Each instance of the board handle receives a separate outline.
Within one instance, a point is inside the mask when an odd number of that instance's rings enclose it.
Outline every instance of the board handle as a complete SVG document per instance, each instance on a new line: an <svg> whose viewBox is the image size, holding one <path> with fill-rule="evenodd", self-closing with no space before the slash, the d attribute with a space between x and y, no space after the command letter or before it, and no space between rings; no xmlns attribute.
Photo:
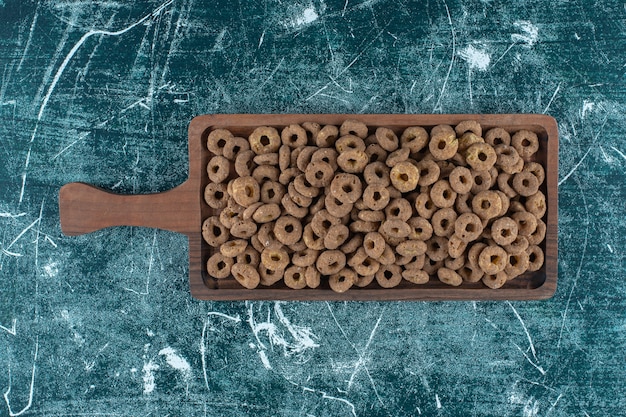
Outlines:
<svg viewBox="0 0 626 417"><path fill-rule="evenodd" d="M65 184L60 190L59 199L61 230L65 235L74 236L92 232L108 227L119 226L132 226L158 228L187 234L200 231L200 215L199 196L185 183L171 190L159 193L140 195L124 195L112 193L94 186L78 182Z"/></svg>

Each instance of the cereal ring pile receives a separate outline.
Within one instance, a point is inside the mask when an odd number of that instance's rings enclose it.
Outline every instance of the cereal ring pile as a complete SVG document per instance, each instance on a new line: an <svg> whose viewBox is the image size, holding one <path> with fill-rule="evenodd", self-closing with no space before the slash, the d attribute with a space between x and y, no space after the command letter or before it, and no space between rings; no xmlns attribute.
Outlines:
<svg viewBox="0 0 626 417"><path fill-rule="evenodd" d="M357 120L346 120L340 127L309 122L277 128L269 126L256 127L247 138L236 137L226 129L211 130L206 141L211 155L207 168L209 182L204 191L205 203L220 214L204 219L202 234L206 243L216 249L206 263L207 273L215 279L235 278L245 289L273 285L279 282L292 289L327 287L341 293L353 287L375 286L391 289L403 282L420 285L435 279L452 286L481 282L485 287L498 288L526 272L539 270L545 260L540 246L545 237L546 198L541 189L546 175L542 165L534 161L539 145L537 134L527 130L512 132L496 127L486 130L476 121L464 121L455 126L439 125L428 129L415 125L398 132L386 127L372 128Z"/></svg>

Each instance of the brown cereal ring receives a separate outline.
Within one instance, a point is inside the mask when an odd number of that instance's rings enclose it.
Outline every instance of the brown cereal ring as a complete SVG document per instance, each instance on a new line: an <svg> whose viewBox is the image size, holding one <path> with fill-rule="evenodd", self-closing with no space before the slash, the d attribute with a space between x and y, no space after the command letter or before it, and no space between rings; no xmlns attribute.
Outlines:
<svg viewBox="0 0 626 417"><path fill-rule="evenodd" d="M447 268L457 271L465 265L467 261L463 253L460 256L456 257L450 257L445 259L444 262L444 266ZM450 244L450 241L449 244L449 251L450 253L450 249L454 244Z"/></svg>
<svg viewBox="0 0 626 417"><path fill-rule="evenodd" d="M528 172L521 172L514 175L512 180L513 188L519 195L526 197L536 194L539 189L539 183L536 177L532 173Z"/></svg>
<svg viewBox="0 0 626 417"><path fill-rule="evenodd" d="M507 173L500 173L497 178L497 182L499 190L503 192L507 197L512 198L516 197L518 195L516 190L514 190L512 186L512 182L513 176Z"/></svg>
<svg viewBox="0 0 626 417"><path fill-rule="evenodd" d="M249 238L257 232L257 224L250 220L236 220L230 229L230 234L236 237L241 238L245 238L245 239Z"/></svg>
<svg viewBox="0 0 626 417"><path fill-rule="evenodd" d="M223 243L220 247L220 253L226 257L233 258L244 252L248 245L248 241L241 239L233 240Z"/></svg>
<svg viewBox="0 0 626 417"><path fill-rule="evenodd" d="M372 258L368 257L360 263L353 266L354 271L359 275L363 276L367 276L374 275L380 268L380 263Z"/></svg>
<svg viewBox="0 0 626 417"><path fill-rule="evenodd" d="M233 265L231 269L231 273L236 280L243 286L248 289L254 289L259 285L260 281L260 276L258 271L254 267L250 265L241 264L237 264Z"/></svg>
<svg viewBox="0 0 626 417"><path fill-rule="evenodd" d="M275 128L267 126L262 126L256 128L249 136L248 138L251 150L258 155L260 154L277 152L281 144L280 136Z"/></svg>
<svg viewBox="0 0 626 417"><path fill-rule="evenodd" d="M473 180L473 184L471 188L471 194L477 194L483 191L490 189L493 184L491 175L490 175L489 171L472 171Z"/></svg>
<svg viewBox="0 0 626 417"><path fill-rule="evenodd" d="M511 140L511 136L507 131L502 128L497 127L491 129L487 131L484 138L485 142L489 144L494 147L501 144L510 145Z"/></svg>
<svg viewBox="0 0 626 417"><path fill-rule="evenodd" d="M370 163L378 162L382 162L386 161L388 154L379 144L375 143L376 144L371 144L367 145L365 152L369 159Z"/></svg>
<svg viewBox="0 0 626 417"><path fill-rule="evenodd" d="M369 161L367 156L364 151L358 150L349 150L341 152L337 159L337 163L341 169L345 172L354 174L363 172Z"/></svg>
<svg viewBox="0 0 626 417"><path fill-rule="evenodd" d="M362 139L366 138L368 134L368 128L366 124L361 121L353 119L347 119L341 124L340 129L340 136L349 135L354 135Z"/></svg>
<svg viewBox="0 0 626 417"><path fill-rule="evenodd" d="M341 222L339 218L330 214L326 209L324 209L314 214L310 222L311 227L314 233L320 237L324 237L329 231L331 227L335 225L339 225Z"/></svg>
<svg viewBox="0 0 626 417"><path fill-rule="evenodd" d="M465 133L469 131L480 137L482 136L482 128L478 121L472 120L462 121L456 125L455 130L456 134L460 137Z"/></svg>
<svg viewBox="0 0 626 417"><path fill-rule="evenodd" d="M448 253L451 258L461 258L463 255L467 246L467 242L463 241L458 235L452 235L448 241Z"/></svg>
<svg viewBox="0 0 626 417"><path fill-rule="evenodd" d="M225 157L221 156L213 156L209 161L207 165L207 173L210 181L214 183L220 183L227 179L230 173L230 162Z"/></svg>
<svg viewBox="0 0 626 417"><path fill-rule="evenodd" d="M521 252L525 252L529 245L528 239L526 237L518 235L517 238L510 244L503 247L509 254L514 255L520 254Z"/></svg>
<svg viewBox="0 0 626 417"><path fill-rule="evenodd" d="M239 153L235 160L235 170L238 176L242 177L251 176L253 171L256 166L253 161L254 156L255 156L254 152L250 150L246 150Z"/></svg>
<svg viewBox="0 0 626 417"><path fill-rule="evenodd" d="M504 270L508 261L508 255L504 249L499 246L492 245L484 248L480 253L478 260L478 265L485 274L489 275L493 275Z"/></svg>
<svg viewBox="0 0 626 417"><path fill-rule="evenodd" d="M472 208L475 214L477 214L482 219L488 220L498 215L502 207L502 203L499 195L494 191L489 190L485 191L482 191L472 198Z"/></svg>
<svg viewBox="0 0 626 417"><path fill-rule="evenodd" d="M514 213L510 217L518 224L518 234L523 236L528 237L534 233L536 229L537 225L537 220L535 216L528 212L524 211L519 211Z"/></svg>
<svg viewBox="0 0 626 417"><path fill-rule="evenodd" d="M287 287L294 289L304 289L307 285L305 277L305 268L303 267L292 265L286 269L283 275L284 282Z"/></svg>
<svg viewBox="0 0 626 417"><path fill-rule="evenodd" d="M339 135L339 130L336 126L330 125L326 125L319 131L315 140L315 144L320 148L326 148L333 147L335 142Z"/></svg>
<svg viewBox="0 0 626 417"><path fill-rule="evenodd" d="M400 144L401 148L405 148L409 149L410 153L416 153L421 151L428 143L429 137L427 131L423 127L417 126L413 126L411 127L407 127L403 132L400 138Z"/></svg>
<svg viewBox="0 0 626 417"><path fill-rule="evenodd" d="M289 197L298 205L302 207L309 207L312 203L312 197L306 196L297 191L295 187L294 182L290 182L287 187Z"/></svg>
<svg viewBox="0 0 626 417"><path fill-rule="evenodd" d="M369 209L374 210L382 210L386 207L390 200L389 193L388 189L381 183L373 183L366 187L363 193L363 202Z"/></svg>
<svg viewBox="0 0 626 417"><path fill-rule="evenodd" d="M346 258L344 253L338 250L328 250L320 253L316 261L316 267L322 275L330 275L335 274L342 270L346 265Z"/></svg>
<svg viewBox="0 0 626 417"><path fill-rule="evenodd" d="M226 184L220 183L210 183L205 187L204 196L205 202L212 208L217 209L221 209L226 207L228 202L229 197Z"/></svg>
<svg viewBox="0 0 626 417"><path fill-rule="evenodd" d="M207 139L207 148L212 154L222 156L224 148L228 142L234 138L233 134L229 131L225 129L215 129L210 132Z"/></svg>
<svg viewBox="0 0 626 417"><path fill-rule="evenodd" d="M279 163L279 154L277 153L268 153L264 154L258 155L253 158L254 163L258 165L278 165Z"/></svg>
<svg viewBox="0 0 626 417"><path fill-rule="evenodd" d="M364 247L359 247L355 252L351 254L351 255L347 261L347 265L351 267L353 267L356 265L360 264L365 261L368 257Z"/></svg>
<svg viewBox="0 0 626 417"><path fill-rule="evenodd" d="M313 122L304 122L301 124L305 131L307 136L307 140L309 145L314 145L318 134L321 129L321 125L319 123Z"/></svg>
<svg viewBox="0 0 626 417"><path fill-rule="evenodd" d="M462 277L455 271L444 267L445 268L439 268L437 272L437 276L440 281L448 285L455 286L460 286L463 281Z"/></svg>
<svg viewBox="0 0 626 417"><path fill-rule="evenodd" d="M248 246L245 250L236 257L236 263L243 264L251 265L255 267L255 268L259 265L260 261L260 252L252 247Z"/></svg>
<svg viewBox="0 0 626 417"><path fill-rule="evenodd" d="M294 202L288 194L286 194L282 197L281 202L282 206L288 214L300 219L305 217L308 213L308 209L305 207L301 207Z"/></svg>
<svg viewBox="0 0 626 417"><path fill-rule="evenodd" d="M454 205L457 195L457 194L452 188L448 180L439 180L431 187L430 192L430 198L435 205L440 208L446 208L451 207Z"/></svg>
<svg viewBox="0 0 626 417"><path fill-rule="evenodd" d="M328 186L331 182L334 176L334 172L335 172L329 163L322 161L314 161L309 164L305 172L305 176L307 181L314 187L320 187L320 188Z"/></svg>
<svg viewBox="0 0 626 417"><path fill-rule="evenodd" d="M546 200L545 195L540 190L532 195L527 197L524 205L527 211L531 213L539 219L543 218L546 213L547 209Z"/></svg>
<svg viewBox="0 0 626 417"><path fill-rule="evenodd" d="M278 182L272 181L267 181L262 184L260 188L260 201L266 204L280 204L282 199L285 194L285 189L283 185Z"/></svg>
<svg viewBox="0 0 626 417"><path fill-rule="evenodd" d="M406 269L402 271L402 276L405 280L414 284L426 284L429 280L429 274L421 269L412 268L410 269Z"/></svg>
<svg viewBox="0 0 626 417"><path fill-rule="evenodd" d="M274 270L264 267L266 266L260 265L258 270L260 277L260 285L266 286L270 286L280 281L284 274L284 269Z"/></svg>
<svg viewBox="0 0 626 417"><path fill-rule="evenodd" d="M538 271L543 266L544 260L544 255L543 251L539 246L535 245L530 245L526 251L529 257L529 264L527 270L533 272Z"/></svg>
<svg viewBox="0 0 626 417"><path fill-rule="evenodd" d="M294 244L299 241L302 236L302 225L299 220L292 216L287 215L281 217L277 219L274 225L274 233L276 237L282 244L286 245L290 245Z"/></svg>
<svg viewBox="0 0 626 417"><path fill-rule="evenodd" d="M306 178L305 174L300 174L294 179L293 183L294 187L298 192L306 197L314 198L318 196L320 192L320 188L318 188L310 183Z"/></svg>
<svg viewBox="0 0 626 417"><path fill-rule="evenodd" d="M527 236L528 241L530 245L538 245L545 239L546 231L546 225L541 219L537 219L537 225L535 231L531 235Z"/></svg>
<svg viewBox="0 0 626 417"><path fill-rule="evenodd" d="M449 182L451 187L456 193L461 194L465 194L470 192L473 185L473 177L471 172L468 168L460 166L456 166L451 172L449 176Z"/></svg>
<svg viewBox="0 0 626 417"><path fill-rule="evenodd" d="M321 148L314 153L311 158L311 163L319 161L327 163L331 166L333 171L336 171L338 168L337 160L338 154L333 148Z"/></svg>
<svg viewBox="0 0 626 417"><path fill-rule="evenodd" d="M478 136L471 132L467 132L461 136L458 140L459 145L457 151L464 155L464 151L474 144L479 143L484 143L484 139L482 137ZM462 160L465 160L464 156Z"/></svg>
<svg viewBox="0 0 626 417"><path fill-rule="evenodd" d="M345 216L350 214L353 208L353 203L345 203L341 201L331 194L326 195L324 202L325 207L330 214L336 217L341 218Z"/></svg>
<svg viewBox="0 0 626 417"><path fill-rule="evenodd" d="M497 289L502 287L508 280L508 276L505 271L501 271L495 274L487 274L482 277L482 282L488 287L492 289Z"/></svg>
<svg viewBox="0 0 626 417"><path fill-rule="evenodd" d="M275 246L279 246L281 245L274 233L274 223L270 222L262 225L259 227L258 232L256 236L263 248L268 247L273 245Z"/></svg>
<svg viewBox="0 0 626 417"><path fill-rule="evenodd" d="M405 240L405 241L396 246L396 252L400 255L405 256L409 256L413 257L423 255L427 252L427 246L425 242L420 240Z"/></svg>
<svg viewBox="0 0 626 417"><path fill-rule="evenodd" d="M545 179L545 171L542 165L536 162L526 162L522 170L523 171L527 171L532 173L538 179L539 185L543 184L543 183Z"/></svg>
<svg viewBox="0 0 626 417"><path fill-rule="evenodd" d="M529 256L524 250L518 254L509 254L507 266L505 267L505 271L510 280L524 273L528 269L529 263Z"/></svg>
<svg viewBox="0 0 626 417"><path fill-rule="evenodd" d="M277 244L273 244L265 248L261 253L261 264L269 269L276 270L281 270L286 268L290 261L289 255L286 251L282 246Z"/></svg>
<svg viewBox="0 0 626 417"><path fill-rule="evenodd" d="M291 166L291 148L287 145L283 145L279 148L278 155L278 159L279 157L278 164L281 171L281 172L285 170Z"/></svg>
<svg viewBox="0 0 626 417"><path fill-rule="evenodd" d="M282 144L286 145L292 148L296 148L300 146L305 146L308 141L307 133L304 128L297 124L292 124L282 129L281 136Z"/></svg>
<svg viewBox="0 0 626 417"><path fill-rule="evenodd" d="M355 282L357 280L357 276L355 271L349 268L344 268L337 272L332 274L329 278L329 284L331 289L336 292L342 293L348 290Z"/></svg>
<svg viewBox="0 0 626 417"><path fill-rule="evenodd" d="M301 172L298 168L292 167L280 172L278 180L278 182L283 185L286 186L291 182L294 180L297 175L301 174Z"/></svg>
<svg viewBox="0 0 626 417"><path fill-rule="evenodd" d="M354 283L354 285L361 288L366 287L372 283L375 278L375 275L363 276L357 275L357 279Z"/></svg>
<svg viewBox="0 0 626 417"><path fill-rule="evenodd" d="M292 254L291 261L294 265L305 267L309 266L314 264L318 257L320 252L309 248L299 251L297 251Z"/></svg>
<svg viewBox="0 0 626 417"><path fill-rule="evenodd" d="M325 208L325 199L326 195L322 194L321 195L314 199L313 200L312 204L308 207L309 212L311 213L315 213Z"/></svg>
<svg viewBox="0 0 626 417"><path fill-rule="evenodd" d="M419 178L418 185L423 186L428 186L434 184L440 177L440 169L436 162L431 160L421 160L416 165L418 169L420 174Z"/></svg>
<svg viewBox="0 0 626 417"><path fill-rule="evenodd" d="M518 229L517 224L514 220L509 217L502 217L497 219L492 223L491 228L491 236L494 241L499 245L503 247L512 243L517 237L518 233Z"/></svg>
<svg viewBox="0 0 626 417"><path fill-rule="evenodd" d="M302 238L308 248L315 250L320 251L325 249L324 245L324 241L323 237L317 236L313 231L310 224L304 226Z"/></svg>
<svg viewBox="0 0 626 417"><path fill-rule="evenodd" d="M269 181L278 181L280 176L280 170L275 166L265 165L261 165L254 169L252 176L259 184Z"/></svg>
<svg viewBox="0 0 626 417"><path fill-rule="evenodd" d="M425 262L423 268L422 268L429 276L432 275L432 276L436 275L437 271L445 266L443 261L442 260L438 261L436 261L426 256Z"/></svg>
<svg viewBox="0 0 626 417"><path fill-rule="evenodd" d="M376 139L378 143L384 150L388 152L392 152L398 149L399 140L395 133L391 129L384 127L380 127L376 129Z"/></svg>
<svg viewBox="0 0 626 417"><path fill-rule="evenodd" d="M436 161L436 164L439 166L440 170L440 179L447 179L452 171L456 166L455 164L450 161L446 161L440 160L442 161Z"/></svg>
<svg viewBox="0 0 626 417"><path fill-rule="evenodd" d="M494 151L496 152L497 158L496 162L496 166L501 167L511 167L517 165L520 157L516 150L512 146L503 144L499 144L494 147Z"/></svg>
<svg viewBox="0 0 626 417"><path fill-rule="evenodd" d="M457 152L450 160L450 162L454 164L456 166L460 166L465 167L468 165L467 164L463 155L457 150Z"/></svg>
<svg viewBox="0 0 626 417"><path fill-rule="evenodd" d="M430 134L431 138L435 136L446 136L452 134L456 134L456 133L452 127L452 126L444 124L434 126L431 130Z"/></svg>
<svg viewBox="0 0 626 417"><path fill-rule="evenodd" d="M350 231L354 233L368 233L373 231L377 231L379 228L379 223L362 221L360 220L350 222L349 227Z"/></svg>
<svg viewBox="0 0 626 417"><path fill-rule="evenodd" d="M484 275L483 271L478 267L473 266L468 263L461 268L456 271L462 277L463 281L471 283L475 283L481 280Z"/></svg>
<svg viewBox="0 0 626 417"><path fill-rule="evenodd" d="M410 203L406 199L402 198L398 198L390 201L384 210L387 221L388 220L398 219L405 222L409 220L412 216L412 208Z"/></svg>
<svg viewBox="0 0 626 417"><path fill-rule="evenodd" d="M391 184L399 191L403 193L409 192L413 190L417 187L420 175L417 167L409 162L400 162L391 169L390 176Z"/></svg>
<svg viewBox="0 0 626 417"><path fill-rule="evenodd" d="M408 223L395 219L397 220L387 220L383 222L380 226L379 231L382 236L386 238L404 238L408 237L412 230Z"/></svg>
<svg viewBox="0 0 626 417"><path fill-rule="evenodd" d="M514 174L518 173L522 171L525 163L523 158L520 157L515 165L507 166L502 166L500 167L502 172L510 174Z"/></svg>
<svg viewBox="0 0 626 417"><path fill-rule="evenodd" d="M242 206L247 207L254 203L258 202L260 199L260 187L258 182L251 176L244 177L235 178L232 184L232 196L237 203Z"/></svg>
<svg viewBox="0 0 626 417"><path fill-rule="evenodd" d="M358 248L362 246L363 240L363 235L359 233L355 234L353 234L351 238L345 243L341 246L340 250L346 254L349 254L355 252Z"/></svg>
<svg viewBox="0 0 626 417"><path fill-rule="evenodd" d="M431 138L429 144L429 149L432 156L437 160L446 160L452 158L458 150L459 142L453 129L449 126L446 126L450 129L443 129L436 134L431 133ZM438 126L432 129L434 131Z"/></svg>
<svg viewBox="0 0 626 417"><path fill-rule="evenodd" d="M384 237L378 232L370 232L365 235L363 242L363 246L365 253L368 256L374 259L377 259L381 257L385 249L386 245Z"/></svg>
<svg viewBox="0 0 626 417"><path fill-rule="evenodd" d="M466 150L464 154L466 162L476 171L487 171L496 164L497 156L493 147L485 143L475 143Z"/></svg>
<svg viewBox="0 0 626 417"><path fill-rule="evenodd" d="M217 279L223 279L228 277L231 273L231 269L234 263L234 259L231 257L227 257L218 252L210 257L207 262L207 272L210 277Z"/></svg>
<svg viewBox="0 0 626 417"><path fill-rule="evenodd" d="M433 231L436 236L451 237L455 230L455 223L457 219L457 215L453 208L443 208L436 211L433 215L431 219L431 223L433 227Z"/></svg>
<svg viewBox="0 0 626 417"><path fill-rule="evenodd" d="M512 200L511 202L510 200L510 205L509 212L514 213L520 211L527 211L524 205L518 200Z"/></svg>
<svg viewBox="0 0 626 417"><path fill-rule="evenodd" d="M491 179L491 183L492 185L496 183L499 173L498 168L494 166L489 171L489 172Z"/></svg>
<svg viewBox="0 0 626 417"><path fill-rule="evenodd" d="M279 206L273 202L269 204L264 204L256 210L254 214L252 215L252 219L257 223L267 223L278 219L281 214L281 210Z"/></svg>
<svg viewBox="0 0 626 417"><path fill-rule="evenodd" d="M218 247L229 239L230 233L226 227L220 223L219 219L216 215L208 218L203 222L202 231L202 235L206 243L213 247Z"/></svg>
<svg viewBox="0 0 626 417"><path fill-rule="evenodd" d="M433 229L431 223L427 219L420 217L411 217L407 222L412 229L408 239L426 241L431 238L433 233Z"/></svg>
<svg viewBox="0 0 626 417"><path fill-rule="evenodd" d="M386 187L390 184L390 169L382 162L379 161L368 164L365 168L363 172L363 176L366 183L369 184L379 183Z"/></svg>
<svg viewBox="0 0 626 417"><path fill-rule="evenodd" d="M354 203L361 197L362 189L362 185L360 179L356 175L344 173L336 174L331 182L330 189L331 194L340 201L346 203Z"/></svg>
<svg viewBox="0 0 626 417"><path fill-rule="evenodd" d="M479 264L478 262L480 254L485 247L488 245L482 242L477 242L472 245L467 251L467 260L469 265L475 268L479 268Z"/></svg>
<svg viewBox="0 0 626 417"><path fill-rule="evenodd" d="M405 269L419 269L421 270L424 266L426 258L425 254L421 255L419 255L414 257L414 261L409 263L404 266Z"/></svg>
<svg viewBox="0 0 626 417"><path fill-rule="evenodd" d="M392 288L397 286L402 280L402 268L397 265L391 264L387 265L381 266L375 275L376 280L379 285L384 288Z"/></svg>
<svg viewBox="0 0 626 417"><path fill-rule="evenodd" d="M335 148L340 155L345 152L357 150L364 152L366 148L366 146L362 138L354 135L346 135L340 137L335 143Z"/></svg>
<svg viewBox="0 0 626 417"><path fill-rule="evenodd" d="M402 198L403 196L402 192L401 192L397 189L391 185L387 187L389 193L390 199L395 199Z"/></svg>
<svg viewBox="0 0 626 417"><path fill-rule="evenodd" d="M307 249L307 247L303 240L300 240L294 244L288 246L288 251L290 254L291 255L295 252L305 250Z"/></svg>
<svg viewBox="0 0 626 417"><path fill-rule="evenodd" d="M257 210L259 208L263 205L263 203L259 201L245 208L241 216L243 220L248 220L252 219L254 214Z"/></svg>
<svg viewBox="0 0 626 417"><path fill-rule="evenodd" d="M237 220L241 219L241 212L236 210L232 208L227 207L222 209L219 216L219 220L222 225L229 229L231 228L233 223Z"/></svg>
<svg viewBox="0 0 626 417"><path fill-rule="evenodd" d="M312 265L306 267L304 275L306 284L307 287L312 288L316 288L320 285L321 281L321 275L319 271Z"/></svg>
<svg viewBox="0 0 626 417"><path fill-rule="evenodd" d="M483 227L481 219L477 215L473 213L462 213L456 220L454 226L454 235L461 239L463 242L469 243L475 240L480 236L483 231Z"/></svg>
<svg viewBox="0 0 626 417"><path fill-rule="evenodd" d="M303 146L305 147L296 148L300 150L297 155L296 162L297 167L300 171L305 172L308 166L312 160L313 154L319 149L314 146Z"/></svg>
<svg viewBox="0 0 626 417"><path fill-rule="evenodd" d="M223 148L223 156L230 161L234 161L240 153L250 150L250 146L248 140L242 137L234 137L233 139L229 140Z"/></svg>
<svg viewBox="0 0 626 417"><path fill-rule="evenodd" d="M387 166L391 168L400 163L408 160L410 152L408 148L401 148L389 154L385 162Z"/></svg>
<svg viewBox="0 0 626 417"><path fill-rule="evenodd" d="M458 194L455 203L455 207L456 211L460 214L467 213L472 213L471 202L473 196L470 192L466 194Z"/></svg>
<svg viewBox="0 0 626 417"><path fill-rule="evenodd" d="M500 217L504 216L508 212L510 205L510 201L508 197L507 197L505 193L499 190L495 190L495 192L499 195L502 205L501 211L500 211L496 217Z"/></svg>
<svg viewBox="0 0 626 417"><path fill-rule="evenodd" d="M520 130L513 135L511 139L511 144L518 152L521 157L526 161L530 160L531 157L538 151L539 147L539 141L537 136L534 132L527 130Z"/></svg>
<svg viewBox="0 0 626 417"><path fill-rule="evenodd" d="M346 241L349 236L350 232L347 226L341 224L337 224L339 225L334 225L329 228L328 233L324 237L324 244L326 249L332 250L336 249L340 246Z"/></svg>
<svg viewBox="0 0 626 417"><path fill-rule="evenodd" d="M434 203L430 196L430 193L422 193L417 196L415 201L415 205L418 215L426 219L430 219L434 213L438 208Z"/></svg>
<svg viewBox="0 0 626 417"><path fill-rule="evenodd" d="M442 261L448 257L448 238L438 236L434 236L426 242L427 246L427 250L426 254L431 260L436 261Z"/></svg>
<svg viewBox="0 0 626 417"><path fill-rule="evenodd" d="M361 220L371 222L380 222L384 220L385 218L385 213L381 211L365 210L359 210L357 216L359 220ZM355 207L356 209L356 205L355 203Z"/></svg>
<svg viewBox="0 0 626 417"><path fill-rule="evenodd" d="M383 253L377 260L381 265L390 265L395 263L396 259L395 253L390 245L386 244Z"/></svg>

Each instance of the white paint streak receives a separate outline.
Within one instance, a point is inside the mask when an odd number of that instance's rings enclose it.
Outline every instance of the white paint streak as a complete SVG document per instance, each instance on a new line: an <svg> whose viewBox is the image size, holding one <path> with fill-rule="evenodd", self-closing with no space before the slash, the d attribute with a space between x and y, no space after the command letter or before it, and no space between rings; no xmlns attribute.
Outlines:
<svg viewBox="0 0 626 417"><path fill-rule="evenodd" d="M581 118L585 118L586 114L594 109L596 103L585 100L583 102L583 106L581 112Z"/></svg>
<svg viewBox="0 0 626 417"><path fill-rule="evenodd" d="M260 358L263 365L266 369L271 370L272 368L272 367L266 355L264 350L262 350L258 352Z"/></svg>
<svg viewBox="0 0 626 417"><path fill-rule="evenodd" d="M183 378L187 381L191 378L191 367L188 361L183 357L176 352L176 350L171 347L167 347L157 352L161 356L165 356L165 359L168 365L182 374Z"/></svg>
<svg viewBox="0 0 626 417"><path fill-rule="evenodd" d="M521 324L524 331L529 342L530 348L534 358L537 362L537 358L535 348L532 339L528 330L524 322L519 314L513 305L507 299L507 303L513 311L516 317Z"/></svg>
<svg viewBox="0 0 626 417"><path fill-rule="evenodd" d="M523 33L516 33L511 35L511 40L515 42L519 42L528 48L532 47L537 42L538 38L538 34L539 30L534 24L528 21L518 20L512 24Z"/></svg>
<svg viewBox="0 0 626 417"><path fill-rule="evenodd" d="M565 177L558 182L558 186L559 186L569 178L576 170L581 164L587 156L589 153L591 149L591 146L586 152L581 159Z"/></svg>
<svg viewBox="0 0 626 417"><path fill-rule="evenodd" d="M626 155L618 149L612 146L611 145L611 149L612 149L617 153L625 160L626 160Z"/></svg>
<svg viewBox="0 0 626 417"><path fill-rule="evenodd" d="M459 57L464 60L468 63L470 69L476 69L482 71L486 71L489 66L491 58L489 54L485 48L477 48L473 45L468 45L467 47L459 51L458 54Z"/></svg>
<svg viewBox="0 0 626 417"><path fill-rule="evenodd" d="M447 15L451 33L452 39L452 49L451 58L448 70L437 101L433 109L433 113L437 111L441 112L441 101L446 88L446 86L452 70L456 54L456 37L449 9L447 3L443 0Z"/></svg>
<svg viewBox="0 0 626 417"><path fill-rule="evenodd" d="M21 212L23 213L14 214L7 212L2 212L1 214L0 212L0 217L11 218L13 219L16 218L25 216L28 213Z"/></svg>
<svg viewBox="0 0 626 417"><path fill-rule="evenodd" d="M12 321L12 325L10 328L0 325L0 329L4 330L8 333L14 336L16 335L16 329L17 319L14 318Z"/></svg>
<svg viewBox="0 0 626 417"><path fill-rule="evenodd" d="M313 6L309 6L303 11L301 15L294 17L291 21L287 22L287 26L298 27L304 26L310 24L315 21L320 17Z"/></svg>
<svg viewBox="0 0 626 417"><path fill-rule="evenodd" d="M38 355L39 342L37 337L35 345L35 349L33 361L31 377L29 394L27 404L20 411L16 412L13 411L11 406L9 397L11 390L11 372L9 366L9 383L7 389L3 395L9 414L9 416L14 417L20 416L30 409L33 401L34 387L36 368L36 363Z"/></svg>
<svg viewBox="0 0 626 417"><path fill-rule="evenodd" d="M562 83L560 82L557 86L551 98L542 113L545 115L555 98L560 89Z"/></svg>
<svg viewBox="0 0 626 417"><path fill-rule="evenodd" d="M439 397L438 394L435 394L436 407L437 409L441 409L442 407L442 405Z"/></svg>
<svg viewBox="0 0 626 417"><path fill-rule="evenodd" d="M144 365L142 369L143 375L143 394L151 394L156 387L154 372L159 369L158 363L157 365L151 360L143 364Z"/></svg>
<svg viewBox="0 0 626 417"><path fill-rule="evenodd" d="M57 276L58 274L58 263L56 262L51 262L43 267L43 269L45 273L48 277L53 278Z"/></svg>
<svg viewBox="0 0 626 417"><path fill-rule="evenodd" d="M613 255L614 251L611 245L609 244L606 245L608 249L610 252L611 253L612 253Z"/></svg>

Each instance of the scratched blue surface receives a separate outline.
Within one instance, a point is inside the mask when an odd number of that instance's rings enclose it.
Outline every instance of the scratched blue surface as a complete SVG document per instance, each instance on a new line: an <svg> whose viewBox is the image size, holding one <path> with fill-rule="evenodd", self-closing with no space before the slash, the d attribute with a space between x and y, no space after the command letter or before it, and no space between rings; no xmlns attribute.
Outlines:
<svg viewBox="0 0 626 417"><path fill-rule="evenodd" d="M359 416L382 415L511 416L614 416L626 413L626 194L625 85L626 9L616 2L476 1L316 1L207 2L188 0L128 2L0 0L0 403L0 415L56 415ZM187 175L186 124L197 114L246 112L375 113L536 112L556 116L561 134L559 194L559 286L553 300L537 302L387 303L215 303L192 300L188 291L186 237L152 229L116 228L68 239L59 232L58 190L66 182L83 181L122 193L160 192L183 182Z"/></svg>

